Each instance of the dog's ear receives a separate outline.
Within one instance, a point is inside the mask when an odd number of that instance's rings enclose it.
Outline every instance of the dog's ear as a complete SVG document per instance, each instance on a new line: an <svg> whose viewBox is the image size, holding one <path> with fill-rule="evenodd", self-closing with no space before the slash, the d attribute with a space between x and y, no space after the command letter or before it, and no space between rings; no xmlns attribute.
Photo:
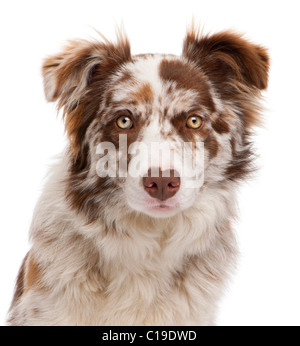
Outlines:
<svg viewBox="0 0 300 346"><path fill-rule="evenodd" d="M44 88L47 101L55 101L60 98L67 98L78 99L83 90L87 87L97 66L101 66L105 71L108 67L112 68L116 65L130 59L130 46L127 38L121 38L117 44L97 42L91 42L83 40L70 41L61 53L47 58L44 62L42 68L42 72L44 80Z"/></svg>
<svg viewBox="0 0 300 346"><path fill-rule="evenodd" d="M253 44L248 41L241 36L233 32L228 31L219 33L209 36L205 36L201 37L194 28L188 32L184 42L182 55L190 61L194 62L209 78L217 90L224 91L224 87L230 84L242 89L246 86L251 89L261 90L266 88L268 81L269 59L267 52L263 47Z"/></svg>
<svg viewBox="0 0 300 346"><path fill-rule="evenodd" d="M74 41L70 41L61 53L47 58L42 67L42 72L44 79L44 88L47 101L58 101L58 109L63 108L63 115L65 119L65 127L71 144L71 148L74 155L74 159L78 161L81 148L88 125L92 122L93 118L99 109L99 103L103 95L107 81L122 64L131 60L130 45L126 37L119 35L117 44L113 44L107 41L103 42L91 42L83 40Z"/></svg>

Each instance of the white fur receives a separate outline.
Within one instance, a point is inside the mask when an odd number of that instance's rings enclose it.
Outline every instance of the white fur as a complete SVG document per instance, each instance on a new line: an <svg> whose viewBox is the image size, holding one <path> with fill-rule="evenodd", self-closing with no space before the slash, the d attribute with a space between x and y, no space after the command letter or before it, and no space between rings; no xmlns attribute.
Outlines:
<svg viewBox="0 0 300 346"><path fill-rule="evenodd" d="M32 285L17 301L10 311L9 322L15 325L210 325L215 323L217 302L226 281L234 266L237 251L234 234L228 222L235 214L235 205L234 183L228 181L216 184L223 176L223 164L230 160L229 145L229 135L217 137L220 144L218 156L209 162L206 154L205 161L208 176L204 185L195 189L186 189L185 177L181 177L180 191L166 202L175 208L169 214L165 213L161 218L146 210L151 200L141 185L141 178L127 178L121 186L120 192L104 202L99 196L99 208L102 216L95 221L89 223L83 215L72 209L66 196L69 158L65 153L53 171L36 208L31 228L32 249L29 256L39 267L39 282ZM193 102L196 92L189 90L175 90L170 96L165 92L171 83L159 80L158 68L160 61L167 56L150 56L125 65L136 76L136 84L114 91L114 101L125 102L131 92L146 82L150 84L153 92L152 112L149 116L150 124L140 134L139 139L148 146L154 141L161 143L167 142L176 147L180 140L176 135L169 141L164 139L161 131L171 129L170 121L159 123L158 118L166 105L171 113L187 111ZM91 142L91 167L84 187L92 186L96 179L96 143ZM181 159L177 157L173 166L164 160L165 167L177 169ZM49 95L54 91L51 83L45 82ZM140 104L138 111L146 114L146 105ZM92 135L91 126L87 133L87 137ZM83 81L77 89L85 86ZM150 167L145 164L145 171ZM220 107L218 99L215 103Z"/></svg>
<svg viewBox="0 0 300 346"><path fill-rule="evenodd" d="M114 232L106 232L104 223L100 221L89 225L68 207L64 195L64 179L66 175L65 158L62 158L56 167L37 205L31 229L32 255L43 270L43 289L33 288L21 299L11 312L13 324L24 325L207 325L215 323L216 301L235 262L236 247L234 235L230 229L222 232L217 230L227 218L234 213L233 196L231 189L203 188L193 206L171 218L155 219L131 211L127 208L116 213L115 210L107 208L107 219L118 225ZM184 280L176 282L176 273L184 270Z"/></svg>

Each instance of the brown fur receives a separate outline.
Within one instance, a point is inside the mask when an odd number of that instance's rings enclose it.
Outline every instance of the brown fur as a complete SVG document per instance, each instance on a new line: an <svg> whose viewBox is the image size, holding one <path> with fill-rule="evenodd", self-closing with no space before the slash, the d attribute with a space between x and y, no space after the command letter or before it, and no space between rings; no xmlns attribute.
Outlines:
<svg viewBox="0 0 300 346"><path fill-rule="evenodd" d="M215 131L220 134L228 133L230 132L230 128L227 122L223 118L223 114L222 114L214 121L212 121L212 126Z"/></svg>
<svg viewBox="0 0 300 346"><path fill-rule="evenodd" d="M64 116L66 119L66 131L70 140L75 160L80 153L81 146L84 135L88 125L92 122L93 118L96 114L103 96L105 83L112 77L112 73L122 64L131 60L129 41L125 40L116 45L99 43L94 43L83 41L72 41L59 56L51 57L45 60L42 71L44 76L53 72L56 84L53 94L48 96L49 100L53 101L59 98L59 108L64 108ZM86 89L84 95L80 92L82 88Z"/></svg>
<svg viewBox="0 0 300 346"><path fill-rule="evenodd" d="M257 103L261 91L267 87L269 59L265 49L246 40L231 31L208 36L199 36L195 30L191 30L184 41L182 57L147 54L131 57L129 41L123 37L115 44L108 42L71 41L61 54L46 59L43 68L46 96L49 101L58 101L58 108L63 110L66 130L70 144L49 180L36 209L31 231L32 248L25 258L20 270L8 322L15 325L58 325L165 324L213 324L215 320L216 303L235 262L236 244L230 221L235 217L235 193L236 181L243 179L252 171L251 127L259 122L260 108ZM162 171L178 171L183 160L179 146L188 142L204 144L201 148L205 163L198 171L204 179L199 186L190 185L186 173L181 173L179 190L162 204L149 194L141 177L100 177L96 171L98 160L97 143L110 142L119 150L119 134L127 134L127 165L131 159L128 155L128 146L138 140L147 145L157 142L174 144L176 157L173 168L167 159L160 163L158 153L153 153L154 163L144 162L146 169L157 167ZM120 115L129 116L134 124L130 129L121 129L116 122ZM188 117L195 114L202 119L202 126L195 130L187 126ZM126 153L119 151L118 161ZM145 75L141 76L142 69L147 69ZM162 184L158 178L156 185Z"/></svg>
<svg viewBox="0 0 300 346"><path fill-rule="evenodd" d="M13 307L22 295L23 295L24 291L25 272L26 264L29 253L28 252L22 262L17 278L16 283L15 290L11 306Z"/></svg>
<svg viewBox="0 0 300 346"><path fill-rule="evenodd" d="M198 37L196 33L192 31L188 34L184 44L184 56L193 61L213 80L215 87L221 91L222 86L227 79L231 80L237 88L241 82L251 88L265 89L267 86L269 62L268 56L264 48L258 45L254 45L243 39L241 35L229 31L216 34L210 36Z"/></svg>
<svg viewBox="0 0 300 346"><path fill-rule="evenodd" d="M258 90L266 89L268 80L269 62L269 58L266 49L261 46L253 44L246 40L240 35L229 31L223 32L209 36L199 36L195 30L191 30L188 34L184 42L183 49L183 55L190 61L194 62L205 74L213 84L219 95L225 102L234 102L240 109L244 110L241 116L246 129L247 129L259 122L258 114L259 110L250 100L249 93L257 93Z"/></svg>
<svg viewBox="0 0 300 346"><path fill-rule="evenodd" d="M144 83L140 88L140 89L133 93L132 94L132 98L137 102L147 103L151 103L153 100L153 93L151 87L149 83Z"/></svg>
<svg viewBox="0 0 300 346"><path fill-rule="evenodd" d="M199 96L199 100L198 104L200 104L212 111L214 111L214 104L208 91L209 88L203 73L191 65L185 65L182 61L176 60L171 61L167 60L162 60L160 67L160 75L163 80L177 83L176 84L177 88L185 90L193 90L197 91Z"/></svg>
<svg viewBox="0 0 300 346"><path fill-rule="evenodd" d="M25 278L24 283L24 294L34 287L39 289L42 288L41 278L42 278L40 270L37 263L36 262L31 253L30 252L27 261L27 266L24 278Z"/></svg>

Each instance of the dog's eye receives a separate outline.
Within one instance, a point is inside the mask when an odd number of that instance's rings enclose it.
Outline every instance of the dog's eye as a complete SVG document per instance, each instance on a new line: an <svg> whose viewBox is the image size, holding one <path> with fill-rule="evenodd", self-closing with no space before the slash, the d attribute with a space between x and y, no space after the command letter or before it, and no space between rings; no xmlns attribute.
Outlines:
<svg viewBox="0 0 300 346"><path fill-rule="evenodd" d="M203 122L202 118L200 116L196 115L192 115L188 117L186 123L187 127L193 129L199 129L201 126Z"/></svg>
<svg viewBox="0 0 300 346"><path fill-rule="evenodd" d="M116 123L117 121L117 126L122 129L128 129L132 128L133 124L133 121L130 119L131 118L125 115L123 115L118 117Z"/></svg>

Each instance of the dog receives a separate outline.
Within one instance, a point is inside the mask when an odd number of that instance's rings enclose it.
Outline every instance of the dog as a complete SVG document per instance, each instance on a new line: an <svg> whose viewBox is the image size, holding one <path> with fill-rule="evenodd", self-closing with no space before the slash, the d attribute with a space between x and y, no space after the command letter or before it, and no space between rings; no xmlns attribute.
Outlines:
<svg viewBox="0 0 300 346"><path fill-rule="evenodd" d="M193 27L187 30L181 56L165 54L148 54L132 55L127 35L120 33L114 44L103 37L100 41L77 40L69 42L60 54L45 58L42 68L46 101L56 101L63 114L68 141L68 146L56 163L35 209L30 232L31 247L22 264L17 279L14 296L7 318L8 325L216 325L219 299L236 265L238 249L232 223L236 215L236 192L238 186L253 170L252 128L260 122L262 91L268 87L269 56L266 48L252 43L234 31L227 31L205 35Z"/></svg>

